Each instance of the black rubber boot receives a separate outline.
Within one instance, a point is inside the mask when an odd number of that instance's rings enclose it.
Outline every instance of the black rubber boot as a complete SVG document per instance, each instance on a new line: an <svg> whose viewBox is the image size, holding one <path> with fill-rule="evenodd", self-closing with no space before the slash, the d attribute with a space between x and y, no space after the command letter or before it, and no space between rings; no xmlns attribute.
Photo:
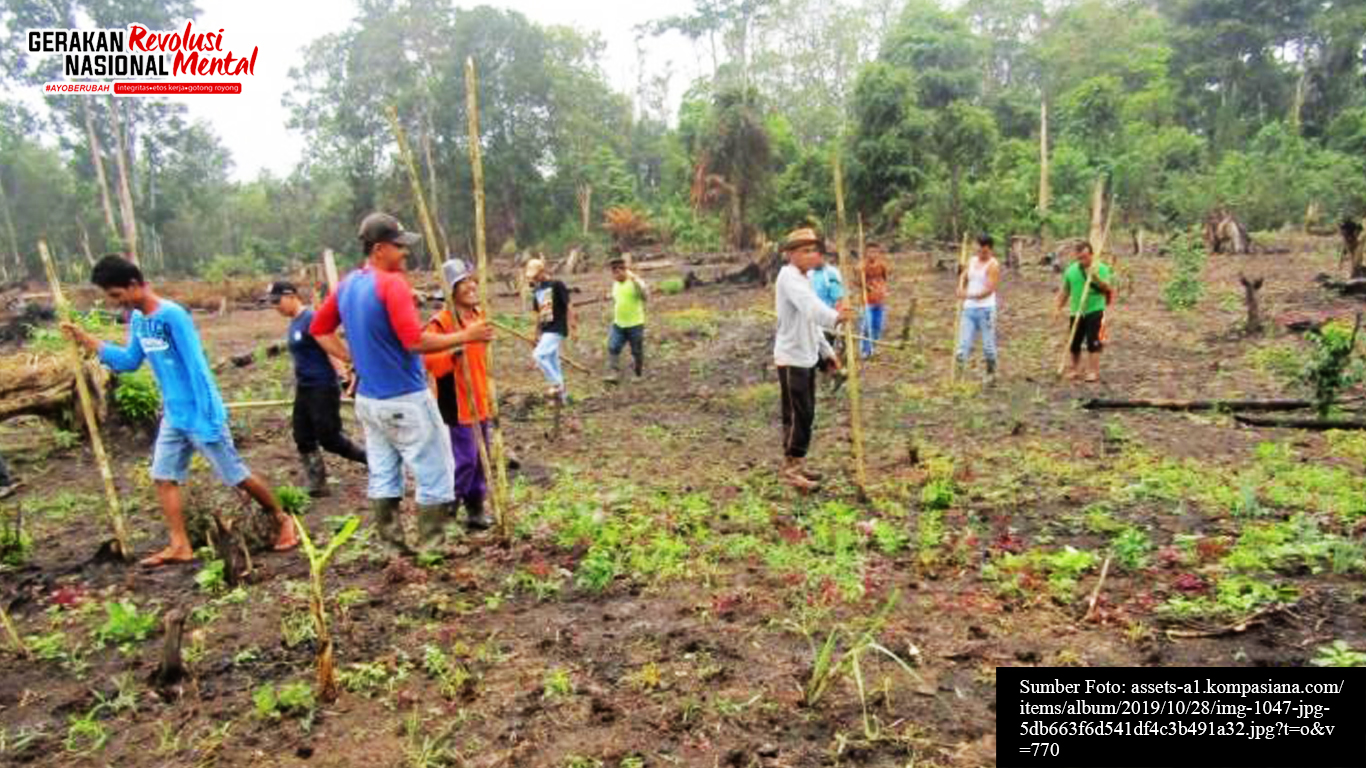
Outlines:
<svg viewBox="0 0 1366 768"><path fill-rule="evenodd" d="M401 498L390 498L388 499L372 499L371 504L375 519L375 524L382 540L404 554L410 553L411 549L406 543L401 523L397 517L401 502Z"/></svg>
<svg viewBox="0 0 1366 768"><path fill-rule="evenodd" d="M493 526L495 522L486 510L486 501L484 497L469 497L464 500L464 504L467 514L465 526L471 530L482 531L487 530Z"/></svg>
<svg viewBox="0 0 1366 768"><path fill-rule="evenodd" d="M321 453L317 451L301 454L302 462L304 466L307 482L309 495L314 498L318 498L328 496L330 492L327 486L326 468Z"/></svg>

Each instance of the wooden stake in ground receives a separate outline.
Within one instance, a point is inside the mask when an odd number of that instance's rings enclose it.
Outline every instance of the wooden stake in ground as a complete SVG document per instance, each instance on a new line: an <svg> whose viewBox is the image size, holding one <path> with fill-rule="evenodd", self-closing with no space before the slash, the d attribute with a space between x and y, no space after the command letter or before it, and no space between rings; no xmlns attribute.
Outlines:
<svg viewBox="0 0 1366 768"><path fill-rule="evenodd" d="M950 346L950 383L956 383L958 370L956 354L959 337L961 333L962 311L957 295L957 291L965 277L968 261L969 239L965 232L960 247L957 272L955 279L955 291L953 295L953 310L955 314L953 337Z"/></svg>
<svg viewBox="0 0 1366 768"><path fill-rule="evenodd" d="M867 485L861 416L861 395L859 373L859 359L851 321L846 321L844 328L846 360L846 370L848 377L850 408L851 443L856 483L860 491L866 493ZM841 281L848 285L844 278L847 255L847 228L845 215L842 171L839 149L834 150L833 171L836 197L837 227L836 235Z"/></svg>
<svg viewBox="0 0 1366 768"><path fill-rule="evenodd" d="M426 203L418 170L404 132L399 122L396 109L390 105L388 112L391 124L402 159L407 168L420 219L427 242L427 250L432 258L434 271L441 288L446 304L454 320L455 305L452 287L445 280L442 268L442 254L446 249L439 237ZM491 491L490 498L495 518L500 521L504 518L501 506L501 496L494 485L495 475L490 462L489 452L481 429L476 429L476 445L486 481ZM454 366L463 373L467 392L474 393L467 366ZM477 415L477 406L470 411Z"/></svg>
<svg viewBox="0 0 1366 768"><path fill-rule="evenodd" d="M19 654L26 659L31 658L31 654L21 638L13 621L2 603L0 603L0 624L3 624L4 629L9 640Z"/></svg>
<svg viewBox="0 0 1366 768"><path fill-rule="evenodd" d="M70 359L80 405L91 439L92 451L99 467L104 487L110 522L114 537L111 543L112 555L127 561L130 552L125 526L118 495L108 457L105 451L93 402L85 374L81 351L73 341L70 346ZM40 240L38 244L39 253L47 275L55 307L60 317L66 317L68 308L55 267L45 241Z"/></svg>
<svg viewBox="0 0 1366 768"><path fill-rule="evenodd" d="M1046 101L1041 101L1040 124L1040 175L1038 199L1038 209L1040 216L1040 238L1042 250L1046 253L1048 249L1048 234L1047 220L1051 199L1048 140L1048 118Z"/></svg>
<svg viewBox="0 0 1366 768"><path fill-rule="evenodd" d="M475 246L479 282L480 304L491 319L492 315L488 292L490 278L487 259L484 186L479 119L478 78L472 57L466 57L465 78L469 135L469 149L475 210ZM505 541L510 540L510 514L508 508L508 486L505 445L499 422L496 383L492 375L494 346L487 345L488 387L490 420L492 425L492 451L497 482L491 488L501 498L499 507L505 512L498 517L501 536Z"/></svg>

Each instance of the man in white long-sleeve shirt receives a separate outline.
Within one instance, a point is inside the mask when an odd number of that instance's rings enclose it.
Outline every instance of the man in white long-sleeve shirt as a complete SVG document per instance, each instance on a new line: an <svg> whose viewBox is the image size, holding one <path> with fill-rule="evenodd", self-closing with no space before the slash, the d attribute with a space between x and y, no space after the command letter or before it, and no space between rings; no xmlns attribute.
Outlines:
<svg viewBox="0 0 1366 768"><path fill-rule="evenodd" d="M780 382L785 463L782 476L786 482L802 491L809 492L819 488L819 477L803 467L810 444L816 399L816 369L822 359L829 360L837 370L840 362L821 329L833 330L838 321L850 319L851 314L841 301L835 309L820 301L807 274L821 261L820 239L813 229L805 228L790 233L782 244L789 263L781 269L775 283L775 310L778 317L774 348L774 356Z"/></svg>

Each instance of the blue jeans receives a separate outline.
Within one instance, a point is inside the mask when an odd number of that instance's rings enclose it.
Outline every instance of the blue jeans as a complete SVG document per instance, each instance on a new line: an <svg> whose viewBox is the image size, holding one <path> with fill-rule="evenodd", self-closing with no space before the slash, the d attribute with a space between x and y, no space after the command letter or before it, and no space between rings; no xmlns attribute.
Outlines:
<svg viewBox="0 0 1366 768"><path fill-rule="evenodd" d="M454 463L448 430L443 422L435 399L429 391L425 390L385 399L376 399L357 395L354 410L364 430L368 478L367 496L372 499L403 498L405 490L404 465L408 467L416 481L416 502L420 505L433 505L454 501Z"/></svg>
<svg viewBox="0 0 1366 768"><path fill-rule="evenodd" d="M203 455L219 479L227 486L237 486L250 477L250 472L236 450L228 427L225 423L217 440L207 441L184 430L173 427L163 415L154 447L151 474L152 480L182 483L186 480L193 455L196 451Z"/></svg>
<svg viewBox="0 0 1366 768"><path fill-rule="evenodd" d="M622 328L613 323L609 329L608 348L609 360L613 369L617 368L619 357L624 347L629 343L634 363L634 372L637 377L642 376L644 359L643 346L645 326L643 324L626 328Z"/></svg>
<svg viewBox="0 0 1366 768"><path fill-rule="evenodd" d="M861 335L865 337L861 344L861 350L864 357L870 356L874 349L873 341L880 340L883 332L885 317L885 305L879 304L870 304L865 307Z"/></svg>
<svg viewBox="0 0 1366 768"><path fill-rule="evenodd" d="M557 333L543 332L533 352L533 358L549 383L563 390L565 383L560 361L560 349L565 337Z"/></svg>
<svg viewBox="0 0 1366 768"><path fill-rule="evenodd" d="M961 362L965 362L971 354L976 336L981 335L984 359L993 363L997 360L996 334L995 327L996 309L992 307L963 308L956 357Z"/></svg>

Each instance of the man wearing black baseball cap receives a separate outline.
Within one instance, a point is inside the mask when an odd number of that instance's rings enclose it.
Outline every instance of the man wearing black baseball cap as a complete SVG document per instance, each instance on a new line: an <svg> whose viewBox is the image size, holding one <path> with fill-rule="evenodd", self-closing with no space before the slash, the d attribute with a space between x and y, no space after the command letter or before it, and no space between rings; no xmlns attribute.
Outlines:
<svg viewBox="0 0 1366 768"><path fill-rule="evenodd" d="M404 466L416 479L416 500L422 520L446 517L454 500L454 466L449 435L430 389L421 355L448 351L465 343L491 340L493 327L480 320L450 334L424 330L416 310L413 293L402 272L409 248L421 240L416 234L406 231L395 217L379 212L368 215L360 224L358 236L368 260L362 268L347 275L319 309L309 330L326 352L342 360L353 360L359 378L355 410L365 432L369 478L367 494L371 500L382 538L402 550L408 550L397 515L404 493ZM348 335L346 344L335 334L343 325Z"/></svg>
<svg viewBox="0 0 1366 768"><path fill-rule="evenodd" d="M341 372L311 334L310 329L314 316L314 310L303 302L296 285L287 281L276 281L269 287L268 298L278 313L290 320L286 340L294 365L296 385L292 417L293 437L305 469L310 495L316 498L328 495L325 465L319 447L353 462L366 463L366 452L345 435L340 416L341 388L339 382Z"/></svg>

